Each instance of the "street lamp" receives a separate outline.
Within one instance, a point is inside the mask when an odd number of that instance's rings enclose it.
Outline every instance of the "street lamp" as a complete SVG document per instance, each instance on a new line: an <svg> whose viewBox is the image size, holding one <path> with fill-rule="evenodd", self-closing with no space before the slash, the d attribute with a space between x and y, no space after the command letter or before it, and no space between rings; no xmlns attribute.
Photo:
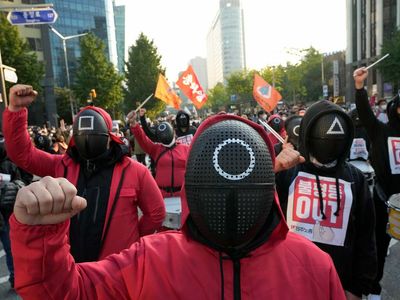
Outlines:
<svg viewBox="0 0 400 300"><path fill-rule="evenodd" d="M70 89L70 77L68 63L67 56L66 41L70 39L80 37L88 34L88 32L80 34L68 36L64 36L59 33L55 28L49 25L49 28L62 40L64 55L65 64L67 80L67 86L69 90L69 97L71 109L72 121L73 121L74 116L74 112L72 99Z"/></svg>

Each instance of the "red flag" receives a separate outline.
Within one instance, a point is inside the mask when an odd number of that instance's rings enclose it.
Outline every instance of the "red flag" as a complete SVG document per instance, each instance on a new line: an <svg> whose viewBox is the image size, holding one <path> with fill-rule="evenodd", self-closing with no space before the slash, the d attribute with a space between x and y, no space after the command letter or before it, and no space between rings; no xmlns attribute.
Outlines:
<svg viewBox="0 0 400 300"><path fill-rule="evenodd" d="M204 105L207 100L207 96L204 92L191 65L187 69L181 76L176 83L182 91L193 103L198 110Z"/></svg>
<svg viewBox="0 0 400 300"><path fill-rule="evenodd" d="M265 111L269 112L273 111L277 104L282 98L282 97L278 91L265 81L262 77L257 74L255 74L253 89L253 95L255 99L258 103Z"/></svg>

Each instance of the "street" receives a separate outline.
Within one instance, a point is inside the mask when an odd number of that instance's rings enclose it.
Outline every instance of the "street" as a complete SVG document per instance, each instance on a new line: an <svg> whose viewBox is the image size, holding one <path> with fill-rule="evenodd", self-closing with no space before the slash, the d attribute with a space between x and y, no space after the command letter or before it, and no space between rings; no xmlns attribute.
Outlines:
<svg viewBox="0 0 400 300"><path fill-rule="evenodd" d="M400 243L393 240L392 241L390 249L390 254L386 261L385 270L383 281L383 285L382 300L398 300L400 293L400 284L399 286L400 278ZM21 299L12 291L10 289L8 281L7 270L5 259L5 255L4 251L0 245L0 300L12 300Z"/></svg>

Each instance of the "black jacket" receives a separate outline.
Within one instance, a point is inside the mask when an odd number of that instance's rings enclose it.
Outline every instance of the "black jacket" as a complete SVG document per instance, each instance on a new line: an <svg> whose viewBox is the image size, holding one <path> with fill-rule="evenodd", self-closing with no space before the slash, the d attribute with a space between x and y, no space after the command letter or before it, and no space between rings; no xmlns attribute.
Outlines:
<svg viewBox="0 0 400 300"><path fill-rule="evenodd" d="M356 90L356 105L359 117L366 130L371 143L370 159L376 175L377 181L386 194L386 198L395 193L400 193L400 174L392 174L389 158L389 154L388 139L391 137L400 137L400 119L394 115L394 111L389 111L388 114L389 122L385 124L379 121L375 116L369 105L367 93L365 89Z"/></svg>
<svg viewBox="0 0 400 300"><path fill-rule="evenodd" d="M306 214L307 210L306 205L299 205L303 193L307 194L300 186L300 182L311 182L311 187L307 197L310 201L309 213L313 219L296 220L307 226L301 227L295 222L288 222L290 230L301 234L314 241L317 246L329 254L332 258L344 288L358 296L369 293L370 282L375 278L377 265L375 236L374 232L375 222L374 207L365 177L358 169L345 162L347 153L338 159L337 167L329 168L318 168L311 163L307 142L310 126L322 114L334 111L341 114L351 125L351 119L335 105L327 101L322 101L310 107L303 119L301 125L299 140L299 148L302 155L306 158L306 162L289 170L278 173L276 177L277 190L282 208L288 219L295 220L298 212ZM315 234L323 236L324 232L329 232L333 228L346 228L338 224L346 219L346 212L348 216L348 223L343 244L323 241L319 239L316 243ZM350 137L346 151L351 147L352 137ZM348 207L350 197L352 200L351 207L344 208L345 202ZM292 209L288 211L289 202ZM304 230L309 233L304 235ZM332 240L336 238L334 233ZM315 218L316 214L320 219ZM340 189L338 198L338 189Z"/></svg>

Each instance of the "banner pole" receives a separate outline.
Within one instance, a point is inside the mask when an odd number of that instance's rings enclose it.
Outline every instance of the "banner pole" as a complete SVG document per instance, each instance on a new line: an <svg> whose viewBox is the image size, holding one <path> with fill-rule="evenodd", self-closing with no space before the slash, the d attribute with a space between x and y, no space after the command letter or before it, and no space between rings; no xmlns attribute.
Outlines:
<svg viewBox="0 0 400 300"><path fill-rule="evenodd" d="M140 109L150 100L153 95L153 93L147 97L139 106L135 111L136 112L140 111L138 110Z"/></svg>

